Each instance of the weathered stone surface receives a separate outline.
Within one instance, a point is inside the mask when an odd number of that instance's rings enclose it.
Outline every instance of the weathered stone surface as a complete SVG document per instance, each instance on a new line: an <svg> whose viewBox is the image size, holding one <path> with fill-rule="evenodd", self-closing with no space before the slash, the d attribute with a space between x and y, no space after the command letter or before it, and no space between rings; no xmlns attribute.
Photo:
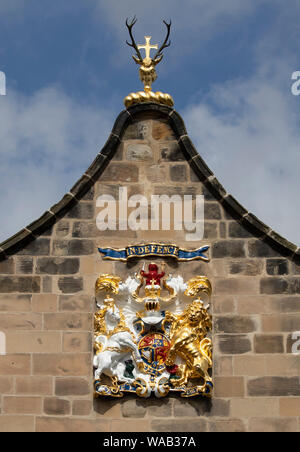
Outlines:
<svg viewBox="0 0 300 452"><path fill-rule="evenodd" d="M24 293L35 293L40 292L40 277L18 276L0 276L0 292L5 293L17 292Z"/></svg>
<svg viewBox="0 0 300 452"><path fill-rule="evenodd" d="M7 353L53 353L61 351L61 338L59 333L47 332L42 331L36 332L21 331L23 332L12 331L14 332L7 332L6 337L6 345Z"/></svg>
<svg viewBox="0 0 300 452"><path fill-rule="evenodd" d="M208 202L207 201L204 205L204 220L217 220L221 219L221 211L220 207L218 203Z"/></svg>
<svg viewBox="0 0 300 452"><path fill-rule="evenodd" d="M78 273L79 269L80 262L78 258L71 258L49 257L42 258L37 258L37 265L36 272L39 274L49 274L53 275L62 274L74 274Z"/></svg>
<svg viewBox="0 0 300 452"><path fill-rule="evenodd" d="M267 376L261 378L253 379L248 381L248 394L251 396L278 396L276 397L285 396L300 396L300 377L277 377Z"/></svg>
<svg viewBox="0 0 300 452"><path fill-rule="evenodd" d="M32 310L35 312L53 312L57 311L58 300L58 296L54 294L36 294L32 296Z"/></svg>
<svg viewBox="0 0 300 452"><path fill-rule="evenodd" d="M215 420L210 422L209 425L209 432L221 433L226 432L245 432L246 428L242 420L238 419L223 419L221 420Z"/></svg>
<svg viewBox="0 0 300 452"><path fill-rule="evenodd" d="M0 297L0 311L8 311L23 312L30 311L31 309L31 303L32 295L30 294L1 294Z"/></svg>
<svg viewBox="0 0 300 452"><path fill-rule="evenodd" d="M275 315L269 314L271 315L262 315L262 330L265 332L289 332L300 331L300 314L273 314Z"/></svg>
<svg viewBox="0 0 300 452"><path fill-rule="evenodd" d="M78 353L83 352L89 352L92 348L92 337L91 333L79 332L73 333L69 333L67 332L63 334L63 351L66 352Z"/></svg>
<svg viewBox="0 0 300 452"><path fill-rule="evenodd" d="M15 271L15 266L14 259L12 258L8 258L0 262L0 274L13 274Z"/></svg>
<svg viewBox="0 0 300 452"><path fill-rule="evenodd" d="M66 218L75 219L86 219L84 220L92 219L94 215L94 204L90 202L78 202L78 203L74 205L75 206L71 208L66 215Z"/></svg>
<svg viewBox="0 0 300 452"><path fill-rule="evenodd" d="M227 257L238 258L245 257L245 243L244 241L234 240L224 240L214 243L214 244L212 248L212 257L215 258L223 258Z"/></svg>
<svg viewBox="0 0 300 452"><path fill-rule="evenodd" d="M91 296L85 295L63 295L59 296L59 310L62 311L70 311L87 312L91 312L92 308L92 303L93 301Z"/></svg>
<svg viewBox="0 0 300 452"><path fill-rule="evenodd" d="M83 378L69 377L67 378L56 378L55 383L55 394L58 396L66 396L70 395L79 396L83 396L89 394L90 392L89 382Z"/></svg>
<svg viewBox="0 0 300 452"><path fill-rule="evenodd" d="M244 378L242 377L231 376L227 377L219 376L214 377L214 394L216 397L229 398L239 397L243 397L245 392L244 387Z"/></svg>
<svg viewBox="0 0 300 452"><path fill-rule="evenodd" d="M209 417L225 417L229 416L230 406L230 401L216 398L211 399L194 400L190 399L174 399L174 417L194 417L198 416Z"/></svg>
<svg viewBox="0 0 300 452"><path fill-rule="evenodd" d="M4 412L10 414L40 414L42 407L42 397L32 397L10 396L5 396L3 400L3 404Z"/></svg>
<svg viewBox="0 0 300 452"><path fill-rule="evenodd" d="M92 314L88 313L73 313L75 312L69 313L52 313L44 314L44 330L60 330L64 331L69 330L91 330L92 326Z"/></svg>
<svg viewBox="0 0 300 452"><path fill-rule="evenodd" d="M73 433L82 432L106 432L110 431L109 426L110 428L109 422L105 420L101 420L101 422L98 422L93 419L78 418L64 417L58 417L47 416L43 417L36 417L36 432L69 432Z"/></svg>
<svg viewBox="0 0 300 452"><path fill-rule="evenodd" d="M170 180L176 182L178 181L183 182L186 180L187 174L187 170L186 166L182 164L177 164L179 165L172 165L170 168Z"/></svg>
<svg viewBox="0 0 300 452"><path fill-rule="evenodd" d="M264 264L262 260L247 260L245 259L241 261L233 261L229 262L229 273L232 274L238 274L250 276L255 276L261 274L263 270L263 264Z"/></svg>
<svg viewBox="0 0 300 452"><path fill-rule="evenodd" d="M225 294L242 295L249 295L258 293L259 288L258 283L259 281L254 279L245 277L243 278L238 278L234 277L232 278L220 278L215 281L215 288L214 293L217 295Z"/></svg>
<svg viewBox="0 0 300 452"><path fill-rule="evenodd" d="M83 221L79 222L74 222L73 226L72 235L73 237L80 238L90 238L95 237L99 234L99 230L97 229L96 222L94 221L92 222Z"/></svg>
<svg viewBox="0 0 300 452"><path fill-rule="evenodd" d="M0 432L8 433L10 432L14 433L19 432L35 432L35 417L32 415L0 415Z"/></svg>
<svg viewBox="0 0 300 452"><path fill-rule="evenodd" d="M84 353L79 354L65 353L52 354L33 354L33 373L36 375L43 375L66 376L85 376L89 375L91 369L90 354Z"/></svg>
<svg viewBox="0 0 300 452"><path fill-rule="evenodd" d="M235 221L233 221L229 223L229 237L234 238L248 238L248 237L252 238L253 236L253 234L247 230L240 224Z"/></svg>
<svg viewBox="0 0 300 452"><path fill-rule="evenodd" d="M154 121L152 127L152 135L155 141L156 140L163 140L165 141L172 140L172 141L176 139L175 135L170 126L166 122L158 121Z"/></svg>
<svg viewBox="0 0 300 452"><path fill-rule="evenodd" d="M126 400L122 403L121 412L122 410L122 415L126 418L130 417L130 418L134 417L135 418L141 418L145 416L146 412L146 406L140 401L136 399L129 399L131 400Z"/></svg>
<svg viewBox="0 0 300 452"><path fill-rule="evenodd" d="M36 238L28 245L18 252L19 255L29 255L33 256L44 255L49 255L50 249L50 239L48 238Z"/></svg>
<svg viewBox="0 0 300 452"><path fill-rule="evenodd" d="M70 409L71 405L69 401L65 399L61 399L56 397L48 397L44 399L44 413L48 415L65 415L70 413Z"/></svg>
<svg viewBox="0 0 300 452"><path fill-rule="evenodd" d="M252 397L250 398L238 398L232 399L231 404L231 412L232 416L242 418L258 417L275 416L279 416L279 402L277 398L264 398L260 397L256 398Z"/></svg>
<svg viewBox="0 0 300 452"><path fill-rule="evenodd" d="M255 240L251 240L248 242L249 256L252 257L275 257L279 256L277 252L273 250L270 246L261 240L253 239Z"/></svg>
<svg viewBox="0 0 300 452"><path fill-rule="evenodd" d="M163 420L165 419L157 420L153 420L151 423L151 427L152 431L157 432L168 432L172 433L172 432L176 433L183 432L207 432L207 423L205 419L201 418L196 419L194 418L186 418L179 421L178 423L178 419L173 419Z"/></svg>
<svg viewBox="0 0 300 452"><path fill-rule="evenodd" d="M252 355L246 354L248 355L237 355L233 357L233 369L234 375L249 376L257 377L258 376L266 376L266 360L264 355Z"/></svg>
<svg viewBox="0 0 300 452"><path fill-rule="evenodd" d="M249 428L249 432L273 432L278 433L280 432L285 433L290 432L294 432L298 431L297 419L285 418L275 418L277 417L269 418L263 417L250 419Z"/></svg>
<svg viewBox="0 0 300 452"><path fill-rule="evenodd" d="M216 336L219 349L222 353L227 354L242 354L251 351L251 343L247 335L235 335L227 334L225 335L220 335Z"/></svg>
<svg viewBox="0 0 300 452"><path fill-rule="evenodd" d="M284 417L284 416L289 417L300 417L300 397L295 398L289 397L284 397L279 400L280 410L280 415Z"/></svg>
<svg viewBox="0 0 300 452"><path fill-rule="evenodd" d="M185 160L185 158L177 142L176 140L176 142L172 142L166 143L162 146L160 148L161 156L161 160L166 161L180 161ZM198 177L197 179L197 183L199 181Z"/></svg>
<svg viewBox="0 0 300 452"><path fill-rule="evenodd" d="M42 326L42 318L41 314L35 313L12 313L6 314L0 313L0 330L40 330Z"/></svg>
<svg viewBox="0 0 300 452"><path fill-rule="evenodd" d="M16 394L23 395L51 395L53 391L53 381L51 377L45 376L39 377L41 376L20 376L16 378Z"/></svg>
<svg viewBox="0 0 300 452"><path fill-rule="evenodd" d="M300 294L300 277L292 277L288 278L280 277L269 277L267 278L262 278L260 284L260 289L261 293L268 294Z"/></svg>
<svg viewBox="0 0 300 452"><path fill-rule="evenodd" d="M129 182L137 182L139 178L139 170L137 166L133 164L129 163L110 163L106 169L106 171L101 175L100 180L103 181L108 181Z"/></svg>
<svg viewBox="0 0 300 452"><path fill-rule="evenodd" d="M159 165L155 164L157 165L152 165L148 166L145 168L146 176L149 181L153 183L160 183L166 181L168 178L168 168L167 166L163 164Z"/></svg>
<svg viewBox="0 0 300 452"><path fill-rule="evenodd" d="M16 273L21 274L32 274L33 272L33 258L28 256L29 257L25 256L26 257L16 257Z"/></svg>
<svg viewBox="0 0 300 452"><path fill-rule="evenodd" d="M88 416L90 413L92 409L92 401L90 400L84 400L78 399L80 400L74 400L72 404L72 415L79 416Z"/></svg>
<svg viewBox="0 0 300 452"><path fill-rule="evenodd" d="M207 222L207 220L204 224L204 234L203 238L206 239L214 239L218 237L218 231L217 233L218 227L218 226L217 222Z"/></svg>
<svg viewBox="0 0 300 452"><path fill-rule="evenodd" d="M147 161L152 160L153 156L152 150L150 146L143 144L129 144L126 149L125 156L126 154L126 159L130 161Z"/></svg>
<svg viewBox="0 0 300 452"><path fill-rule="evenodd" d="M257 353L284 353L283 336L281 335L272 335L260 334L256 334L254 337L254 352Z"/></svg>
<svg viewBox="0 0 300 452"><path fill-rule="evenodd" d="M70 228L70 223L67 221L61 220L57 222L55 233L56 237L61 238L65 237L69 234Z"/></svg>
<svg viewBox="0 0 300 452"><path fill-rule="evenodd" d="M13 354L5 355L0 355L0 375L26 375L30 374L31 370L31 358L29 354L19 354L11 355Z"/></svg>
<svg viewBox="0 0 300 452"><path fill-rule="evenodd" d="M11 377L4 376L0 376L0 393L3 394L7 394L12 392L13 390L13 378Z"/></svg>
<svg viewBox="0 0 300 452"><path fill-rule="evenodd" d="M266 264L266 270L268 275L285 275L289 273L288 262L286 259L267 259Z"/></svg>
<svg viewBox="0 0 300 452"><path fill-rule="evenodd" d="M80 277L62 277L64 278L59 278L58 282L58 286L62 293L70 293L68 294L79 292L84 289L83 288L83 279Z"/></svg>
<svg viewBox="0 0 300 452"><path fill-rule="evenodd" d="M94 250L94 244L92 240L82 239L73 239L69 240L55 240L53 243L53 254L59 256L63 256L70 255L68 256L88 255L92 254Z"/></svg>
<svg viewBox="0 0 300 452"><path fill-rule="evenodd" d="M52 277L47 275L42 278L42 292L48 294L52 292Z"/></svg>
<svg viewBox="0 0 300 452"><path fill-rule="evenodd" d="M257 328L255 320L249 316L235 316L229 315L231 316L214 316L214 326L215 332L220 333L232 333L230 334L239 333L249 333L257 330Z"/></svg>

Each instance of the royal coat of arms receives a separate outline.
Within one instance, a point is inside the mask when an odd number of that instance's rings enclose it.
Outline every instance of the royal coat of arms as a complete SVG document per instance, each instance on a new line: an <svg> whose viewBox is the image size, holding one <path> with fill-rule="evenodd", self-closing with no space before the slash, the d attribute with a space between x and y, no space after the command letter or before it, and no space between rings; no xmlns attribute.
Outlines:
<svg viewBox="0 0 300 452"><path fill-rule="evenodd" d="M211 284L205 276L196 276L185 282L181 276L166 275L164 263L159 267L155 262L148 264L148 270L142 269L137 273L123 281L117 275L101 274L95 284L96 301L98 309L94 317L94 380L95 396L106 396L121 397L126 393L134 393L142 397L149 397L152 393L157 397L164 397L170 392L179 392L183 398L199 395L210 397L213 386L210 370L212 366L212 347L211 340L208 336L212 326L209 304L211 293Z"/></svg>

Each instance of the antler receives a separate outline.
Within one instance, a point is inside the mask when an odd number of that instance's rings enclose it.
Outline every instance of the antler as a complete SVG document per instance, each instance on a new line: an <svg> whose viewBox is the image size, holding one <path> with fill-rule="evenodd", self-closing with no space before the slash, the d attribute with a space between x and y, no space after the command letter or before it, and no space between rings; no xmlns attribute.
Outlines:
<svg viewBox="0 0 300 452"><path fill-rule="evenodd" d="M137 19L135 15L134 17L130 24L128 22L128 17L126 20L126 25L128 29L131 40L131 43L130 43L126 40L127 45L128 45L136 50L136 56L133 55L133 58L136 63L142 63L143 61L143 59L139 50L136 44L132 33L132 29L135 24L137 21Z"/></svg>
<svg viewBox="0 0 300 452"><path fill-rule="evenodd" d="M167 29L167 34L165 39L163 43L159 49L158 50L153 59L156 63L158 59L159 60L158 63L163 57L162 50L165 48L169 47L171 43L171 41L168 42L169 37L170 33L171 23L171 19L169 24L164 19L163 22L166 25Z"/></svg>

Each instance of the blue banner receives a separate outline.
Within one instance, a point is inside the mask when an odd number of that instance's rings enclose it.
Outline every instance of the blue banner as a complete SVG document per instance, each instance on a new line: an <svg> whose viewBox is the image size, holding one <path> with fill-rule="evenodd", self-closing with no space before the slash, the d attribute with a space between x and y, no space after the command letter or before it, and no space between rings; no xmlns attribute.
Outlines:
<svg viewBox="0 0 300 452"><path fill-rule="evenodd" d="M205 253L209 248L208 245L197 249L189 250L179 247L175 245L155 243L129 246L121 249L109 248L98 248L99 252L103 254L103 259L109 260L118 260L126 262L129 259L134 258L151 256L160 257L172 257L180 261L200 260L209 261L209 259Z"/></svg>

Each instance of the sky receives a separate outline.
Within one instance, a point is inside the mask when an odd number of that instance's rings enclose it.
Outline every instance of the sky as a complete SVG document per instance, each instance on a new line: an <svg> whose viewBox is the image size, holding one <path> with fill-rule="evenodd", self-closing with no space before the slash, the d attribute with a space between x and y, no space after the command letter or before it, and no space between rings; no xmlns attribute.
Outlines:
<svg viewBox="0 0 300 452"><path fill-rule="evenodd" d="M131 58L132 50L124 43L128 39L125 20L136 15L138 20L134 28L136 41L143 44L145 35L152 35L151 43L161 43L165 35L163 20L172 20L171 44L157 69L158 77L152 89L170 93L173 97L176 109L184 119L189 134L200 154L228 192L263 221L290 241L300 245L299 171L300 161L300 96L294 96L291 91L293 72L300 71L300 29L299 24L300 2L296 0L187 0L146 1L142 0L73 0L69 2L54 0L0 0L0 70L6 74L6 95L0 97L0 241L6 239L37 218L68 191L91 163L106 141L117 115L123 108L123 98L131 92L143 89L138 77L138 68Z"/></svg>

